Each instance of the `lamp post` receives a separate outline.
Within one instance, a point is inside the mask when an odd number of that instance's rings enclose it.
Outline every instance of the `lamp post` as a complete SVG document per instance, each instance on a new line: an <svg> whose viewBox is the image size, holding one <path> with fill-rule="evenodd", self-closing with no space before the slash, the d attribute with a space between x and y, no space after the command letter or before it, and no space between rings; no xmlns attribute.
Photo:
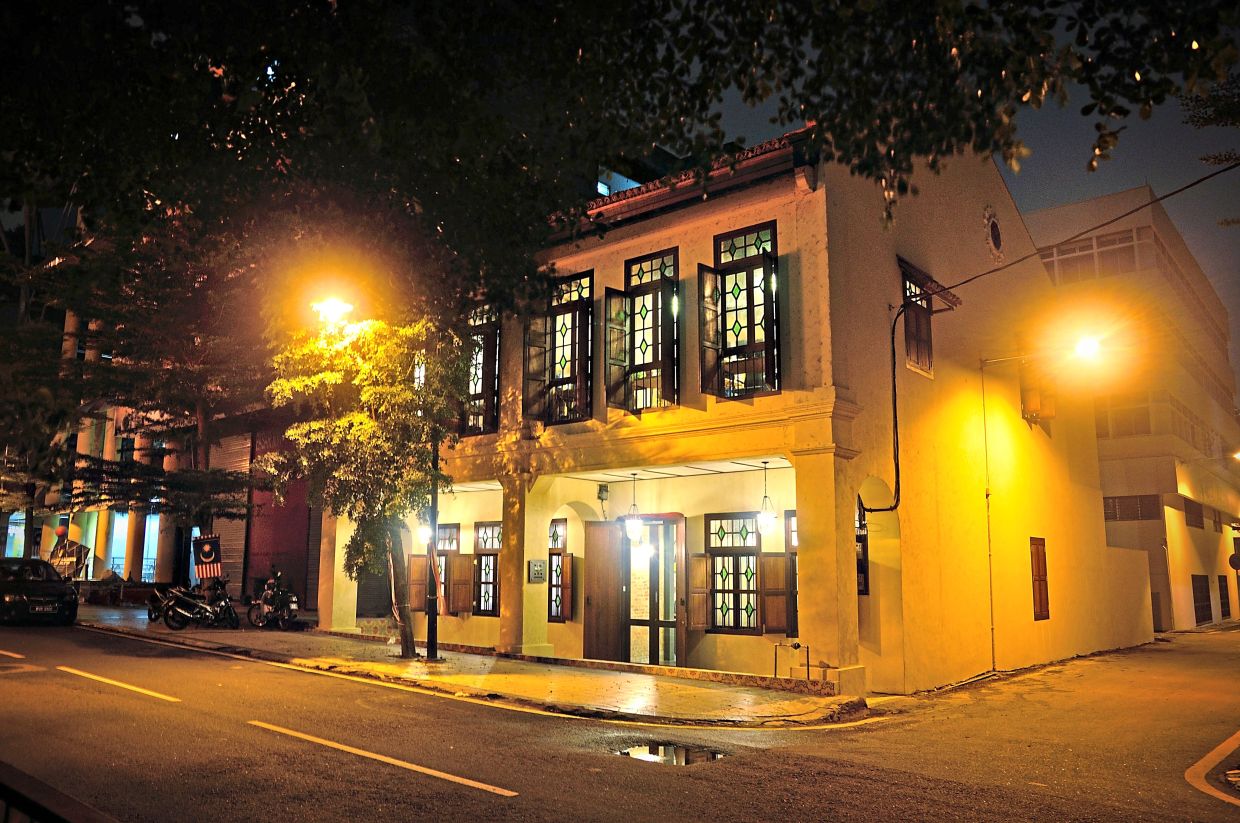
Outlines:
<svg viewBox="0 0 1240 823"><path fill-rule="evenodd" d="M427 626L426 657L427 661L440 661L437 648L437 626L439 577L434 565L437 563L438 509L439 436L437 427L432 436L432 480L430 492L429 524L430 538L427 548L427 560L428 566L425 573L429 582L433 584L427 587Z"/></svg>

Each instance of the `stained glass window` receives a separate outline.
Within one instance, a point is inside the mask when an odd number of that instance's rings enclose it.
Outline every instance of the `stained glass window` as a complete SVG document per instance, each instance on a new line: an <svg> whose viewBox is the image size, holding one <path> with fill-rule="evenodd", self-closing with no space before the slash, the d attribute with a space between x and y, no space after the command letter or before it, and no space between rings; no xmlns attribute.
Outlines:
<svg viewBox="0 0 1240 823"><path fill-rule="evenodd" d="M717 236L715 261L717 270L708 298L718 312L719 354L719 390L724 397L736 397L779 389L779 352L775 262L776 258L776 228L774 222Z"/></svg>
<svg viewBox="0 0 1240 823"><path fill-rule="evenodd" d="M499 616L499 602L498 557L502 544L502 524L498 522L475 523L475 565L474 614L484 616Z"/></svg>
<svg viewBox="0 0 1240 823"><path fill-rule="evenodd" d="M447 555L459 553L460 524L439 524L437 528L436 551L436 560L439 584L437 595L440 599L440 603L446 604L447 600L449 567Z"/></svg>
<svg viewBox="0 0 1240 823"><path fill-rule="evenodd" d="M761 548L761 540L757 527L756 515L750 513L740 514L708 515L706 519L707 552L710 563L710 580L711 628L715 630L756 633L760 631L759 615L758 558Z"/></svg>
<svg viewBox="0 0 1240 823"><path fill-rule="evenodd" d="M547 371L548 422L555 423L586 419L590 415L591 325L590 321L592 304L592 273L559 280L554 287L551 300L552 310L549 320L549 345Z"/></svg>
<svg viewBox="0 0 1240 823"><path fill-rule="evenodd" d="M499 385L499 375L498 366L500 327L497 313L489 307L483 306L471 312L469 319L473 348L471 355L468 389L462 433L469 435L498 431Z"/></svg>
<svg viewBox="0 0 1240 823"><path fill-rule="evenodd" d="M564 578L565 551L567 544L567 519L553 519L550 523L548 537L548 622L564 622L566 616L564 600L565 595Z"/></svg>

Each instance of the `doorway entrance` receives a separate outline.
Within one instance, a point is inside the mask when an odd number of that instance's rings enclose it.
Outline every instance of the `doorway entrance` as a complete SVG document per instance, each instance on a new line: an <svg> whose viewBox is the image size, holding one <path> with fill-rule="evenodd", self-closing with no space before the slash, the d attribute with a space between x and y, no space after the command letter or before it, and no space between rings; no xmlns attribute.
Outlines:
<svg viewBox="0 0 1240 823"><path fill-rule="evenodd" d="M683 665L687 632L684 530L684 517L678 514L644 515L642 533L637 540L629 540L618 522L588 523L586 528L584 644L583 654L586 658L669 666Z"/></svg>

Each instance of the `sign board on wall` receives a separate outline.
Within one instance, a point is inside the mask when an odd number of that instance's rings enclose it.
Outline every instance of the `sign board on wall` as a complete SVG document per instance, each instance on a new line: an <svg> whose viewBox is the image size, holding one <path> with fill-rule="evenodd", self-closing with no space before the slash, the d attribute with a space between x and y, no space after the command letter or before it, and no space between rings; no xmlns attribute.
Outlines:
<svg viewBox="0 0 1240 823"><path fill-rule="evenodd" d="M543 559L528 560L529 567L528 572L528 583L545 583L547 576L547 561Z"/></svg>

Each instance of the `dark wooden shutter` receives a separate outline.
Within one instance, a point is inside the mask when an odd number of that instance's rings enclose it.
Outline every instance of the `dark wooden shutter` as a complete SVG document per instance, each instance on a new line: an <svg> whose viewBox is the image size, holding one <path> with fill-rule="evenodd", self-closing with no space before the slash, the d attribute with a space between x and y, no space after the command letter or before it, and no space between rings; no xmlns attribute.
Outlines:
<svg viewBox="0 0 1240 823"><path fill-rule="evenodd" d="M447 611L452 614L467 614L472 612L474 581L474 563L475 555L465 554L450 554L448 558L447 566L448 570L447 593L448 597L448 606Z"/></svg>
<svg viewBox="0 0 1240 823"><path fill-rule="evenodd" d="M722 396L722 372L721 367L722 345L722 330L720 312L720 300L721 276L718 271L704 264L699 264L699 322L701 378L701 389L704 394Z"/></svg>
<svg viewBox="0 0 1240 823"><path fill-rule="evenodd" d="M705 631L709 626L710 605L709 598L709 588L710 572L708 554L695 554L688 557L688 584L689 590L688 627L690 631Z"/></svg>
<svg viewBox="0 0 1240 823"><path fill-rule="evenodd" d="M528 318L525 333L525 345L523 377L523 415L527 418L545 420L547 415L547 396L548 334L549 324L547 315L539 315Z"/></svg>
<svg viewBox="0 0 1240 823"><path fill-rule="evenodd" d="M575 390L577 414L575 419L584 420L593 417L592 366L593 297L583 300L575 310L577 329L577 342L575 380Z"/></svg>
<svg viewBox="0 0 1240 823"><path fill-rule="evenodd" d="M675 405L680 403L679 388L679 318L677 308L679 304L679 280L665 277L660 283L660 320L661 392L663 405Z"/></svg>
<svg viewBox="0 0 1240 823"><path fill-rule="evenodd" d="M568 553L562 553L561 579L562 583L561 592L561 609L564 622L573 621L573 600L574 596L573 583L573 555Z"/></svg>
<svg viewBox="0 0 1240 823"><path fill-rule="evenodd" d="M773 254L763 254L763 282L767 305L763 321L765 341L765 388L769 391L778 391L780 387L781 363L781 350L779 330L779 304L777 286L777 260Z"/></svg>
<svg viewBox="0 0 1240 823"><path fill-rule="evenodd" d="M500 326L498 318L489 326L482 336L483 345L485 346L482 359L482 373L484 396L484 431L493 432L498 430L499 420L499 400L498 367L500 343Z"/></svg>
<svg viewBox="0 0 1240 823"><path fill-rule="evenodd" d="M605 371L604 375L607 406L628 410L629 405L627 397L628 341L628 327L631 314L631 298L624 292L610 287L605 289Z"/></svg>
<svg viewBox="0 0 1240 823"><path fill-rule="evenodd" d="M1049 619L1049 603L1047 577L1047 567L1044 538L1032 537L1030 541L1034 615L1035 620Z"/></svg>
<svg viewBox="0 0 1240 823"><path fill-rule="evenodd" d="M1230 618L1231 614L1229 589L1228 584L1228 579L1226 575L1217 575L1217 581L1220 600L1221 618L1225 620Z"/></svg>
<svg viewBox="0 0 1240 823"><path fill-rule="evenodd" d="M920 368L929 371L933 367L931 324L931 309L914 300L905 301L905 338L907 359Z"/></svg>
<svg viewBox="0 0 1240 823"><path fill-rule="evenodd" d="M425 612L427 606L429 566L425 555L412 555L409 559L409 601L411 610L415 612Z"/></svg>
<svg viewBox="0 0 1240 823"><path fill-rule="evenodd" d="M789 627L788 622L788 562L786 554L760 554L760 578L761 594L760 613L764 633L786 633Z"/></svg>

